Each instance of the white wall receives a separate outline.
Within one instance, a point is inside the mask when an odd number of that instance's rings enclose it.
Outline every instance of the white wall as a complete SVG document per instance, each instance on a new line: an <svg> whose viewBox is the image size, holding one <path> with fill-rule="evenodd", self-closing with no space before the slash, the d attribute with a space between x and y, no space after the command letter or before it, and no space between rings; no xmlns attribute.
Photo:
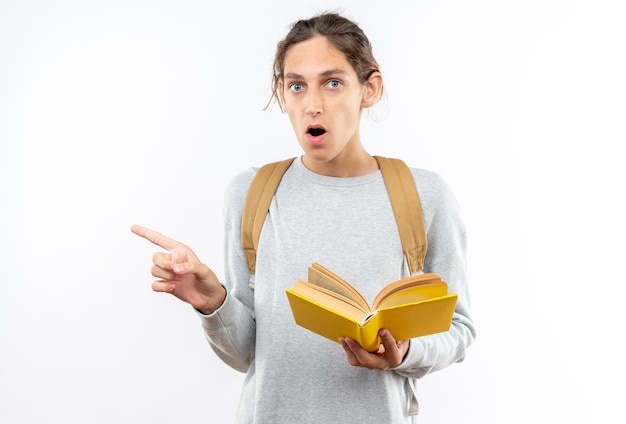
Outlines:
<svg viewBox="0 0 626 424"><path fill-rule="evenodd" d="M273 49L292 21L325 9L342 9L368 32L386 77L387 99L376 111L385 119L363 121L364 143L372 153L403 157L412 165L441 173L459 197L470 236L470 267L474 314L480 333L465 362L424 379L420 384L422 423L624 422L619 394L624 372L619 308L624 294L624 154L626 105L625 14L616 1L314 1L193 1L3 1L0 7L0 423L135 423L230 422L243 376L221 364L205 343L196 317L187 305L150 290L149 264L154 247L129 233L130 224L141 223L187 242L220 274L222 270L221 213L224 184L240 169L299 153L287 119L276 107L265 113Z"/></svg>

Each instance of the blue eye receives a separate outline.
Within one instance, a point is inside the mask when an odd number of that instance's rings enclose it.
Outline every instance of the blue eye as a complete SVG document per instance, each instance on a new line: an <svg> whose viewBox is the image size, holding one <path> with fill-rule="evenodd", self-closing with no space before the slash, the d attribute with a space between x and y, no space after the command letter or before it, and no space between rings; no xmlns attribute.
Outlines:
<svg viewBox="0 0 626 424"><path fill-rule="evenodd" d="M303 85L300 83L293 83L289 85L290 90L291 90L294 92L299 92L303 90Z"/></svg>
<svg viewBox="0 0 626 424"><path fill-rule="evenodd" d="M335 88L339 88L341 86L341 82L337 80L332 80L327 83L329 87L335 89Z"/></svg>

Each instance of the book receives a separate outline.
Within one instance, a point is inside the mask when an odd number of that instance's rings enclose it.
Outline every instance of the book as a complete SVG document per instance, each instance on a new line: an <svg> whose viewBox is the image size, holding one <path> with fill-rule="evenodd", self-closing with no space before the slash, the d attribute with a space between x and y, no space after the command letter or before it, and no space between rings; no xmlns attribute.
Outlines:
<svg viewBox="0 0 626 424"><path fill-rule="evenodd" d="M457 300L457 294L449 294L447 285L437 274L427 273L412 276L387 284L377 295L370 306L365 298L349 283L328 269L315 262L308 268L308 281L297 280L292 287L285 290L296 324L338 343L340 337L349 337L355 340L365 349L372 352L377 351L381 342L377 332L383 328L388 329L396 340L403 340L448 331L450 327Z"/></svg>

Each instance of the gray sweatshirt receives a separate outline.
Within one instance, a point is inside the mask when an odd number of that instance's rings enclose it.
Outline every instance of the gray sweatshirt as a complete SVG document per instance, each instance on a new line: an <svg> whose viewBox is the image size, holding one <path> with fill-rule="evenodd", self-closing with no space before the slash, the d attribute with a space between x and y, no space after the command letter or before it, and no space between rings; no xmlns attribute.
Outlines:
<svg viewBox="0 0 626 424"><path fill-rule="evenodd" d="M415 380L463 359L476 333L470 317L465 261L465 233L456 201L446 184L438 175L428 171L412 169L422 204L428 239L428 248L424 271L437 273L449 286L449 291L459 295L451 329L447 332L411 340L408 353L401 365L386 371L373 371L348 365L342 346L296 325L284 291L298 279L306 280L308 266L315 261L332 270L352 284L371 302L382 286L409 275L391 205L380 171L361 177L341 178L322 176L309 171L297 158L284 175L273 200L260 239L255 276L248 272L240 240L241 216L247 190L257 169L249 169L235 177L228 187L225 200L225 271L224 284L228 292L225 303L212 315L200 317L208 342L219 357L234 369L247 373L241 395L237 416L240 423L412 423L416 412Z"/></svg>

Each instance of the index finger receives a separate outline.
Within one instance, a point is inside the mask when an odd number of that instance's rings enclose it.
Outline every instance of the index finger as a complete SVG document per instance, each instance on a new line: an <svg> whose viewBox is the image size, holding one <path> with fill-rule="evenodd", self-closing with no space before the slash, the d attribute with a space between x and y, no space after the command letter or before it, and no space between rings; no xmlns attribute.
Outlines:
<svg viewBox="0 0 626 424"><path fill-rule="evenodd" d="M176 246L182 244L175 240L171 239L156 231L139 225L131 225L131 231L135 234L146 239L156 245L168 250L172 249Z"/></svg>

